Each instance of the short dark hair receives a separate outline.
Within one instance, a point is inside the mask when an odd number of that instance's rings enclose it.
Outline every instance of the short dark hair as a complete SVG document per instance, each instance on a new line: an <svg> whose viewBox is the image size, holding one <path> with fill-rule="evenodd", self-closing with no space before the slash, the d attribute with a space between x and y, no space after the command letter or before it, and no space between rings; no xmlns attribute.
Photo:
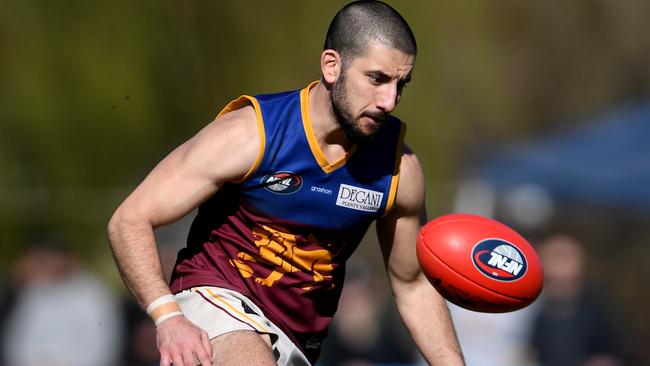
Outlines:
<svg viewBox="0 0 650 366"><path fill-rule="evenodd" d="M412 31L406 20L394 9L381 1L363 0L353 2L345 6L336 14L329 27L326 37L324 49L331 49L337 51L345 62L353 58L364 54L371 41L377 41L384 45L414 56L417 54L417 45Z"/></svg>

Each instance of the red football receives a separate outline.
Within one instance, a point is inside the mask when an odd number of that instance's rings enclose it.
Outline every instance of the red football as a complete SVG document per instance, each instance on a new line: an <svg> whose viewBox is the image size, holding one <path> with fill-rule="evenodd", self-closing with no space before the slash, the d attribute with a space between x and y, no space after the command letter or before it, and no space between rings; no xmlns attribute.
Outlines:
<svg viewBox="0 0 650 366"><path fill-rule="evenodd" d="M468 214L452 214L437 218L427 223L420 231L417 241L417 256L423 271L435 288L450 302L470 310L495 313L512 311L523 308L533 302L541 292L543 281L543 272L539 257L531 245L516 231L498 221L481 216Z"/></svg>

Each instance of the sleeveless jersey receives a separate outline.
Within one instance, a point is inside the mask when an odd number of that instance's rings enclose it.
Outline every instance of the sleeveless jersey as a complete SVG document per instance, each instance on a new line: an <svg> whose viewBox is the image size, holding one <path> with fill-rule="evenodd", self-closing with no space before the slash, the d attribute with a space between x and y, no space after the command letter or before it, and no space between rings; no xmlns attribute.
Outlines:
<svg viewBox="0 0 650 366"><path fill-rule="evenodd" d="M180 251L172 278L172 291L177 292L199 285L218 286L237 291L251 299L279 327L292 339L313 363L318 357L321 343L327 332L327 327L335 313L342 288L346 261L358 245L372 221L388 213L392 207L396 194L405 125L395 117L390 117L371 142L354 147L340 160L332 163L328 162L316 140L309 115L308 96L316 82L301 90L253 97L243 96L227 105L221 114L252 104L257 115L260 138L260 149L257 160L241 182L226 184L212 197L200 206L189 233L187 247Z"/></svg>

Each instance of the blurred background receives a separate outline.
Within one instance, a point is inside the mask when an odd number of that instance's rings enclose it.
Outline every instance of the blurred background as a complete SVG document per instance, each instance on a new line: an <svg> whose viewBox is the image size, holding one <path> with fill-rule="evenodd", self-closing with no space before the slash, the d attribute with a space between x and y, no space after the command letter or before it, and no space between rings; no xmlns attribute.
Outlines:
<svg viewBox="0 0 650 366"><path fill-rule="evenodd" d="M541 253L548 274L542 298L524 311L499 315L485 315L452 308L469 366L492 359L490 365L650 365L650 326L647 259L650 252L650 114L650 3L643 0L601 0L562 2L501 0L477 2L444 0L432 2L389 2L410 22L420 46L415 72L396 114L408 123L407 143L418 153L427 177L427 201L429 218L459 210L493 216L522 232ZM161 158L212 120L221 107L241 94L255 94L301 88L319 77L318 61L328 23L345 1L60 1L0 0L0 321L3 336L1 358L5 365L156 365L153 326L129 300L110 256L104 229L113 210ZM348 283L321 365L415 364L421 362L396 318L373 234L368 236L352 260ZM164 261L173 262L176 250L183 244L188 219L159 233ZM368 309L362 318L356 309Z"/></svg>

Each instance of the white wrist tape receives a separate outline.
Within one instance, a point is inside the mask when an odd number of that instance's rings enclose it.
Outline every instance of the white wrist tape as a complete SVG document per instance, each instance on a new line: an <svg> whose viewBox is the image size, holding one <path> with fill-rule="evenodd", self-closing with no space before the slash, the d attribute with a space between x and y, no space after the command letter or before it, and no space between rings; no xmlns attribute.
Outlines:
<svg viewBox="0 0 650 366"><path fill-rule="evenodd" d="M154 321L156 326L157 326L166 320L170 318L183 315L180 308L173 295L169 294L168 295L164 295L155 300L147 306L146 312Z"/></svg>
<svg viewBox="0 0 650 366"><path fill-rule="evenodd" d="M162 315L155 320L155 325L157 326L161 324L163 322L173 317L179 316L183 316L183 313L180 311L176 311L168 313Z"/></svg>
<svg viewBox="0 0 650 366"><path fill-rule="evenodd" d="M176 302L174 296L170 294L169 294L161 296L152 302L147 306L146 313L151 316L153 311L158 307L162 305L167 303Z"/></svg>

